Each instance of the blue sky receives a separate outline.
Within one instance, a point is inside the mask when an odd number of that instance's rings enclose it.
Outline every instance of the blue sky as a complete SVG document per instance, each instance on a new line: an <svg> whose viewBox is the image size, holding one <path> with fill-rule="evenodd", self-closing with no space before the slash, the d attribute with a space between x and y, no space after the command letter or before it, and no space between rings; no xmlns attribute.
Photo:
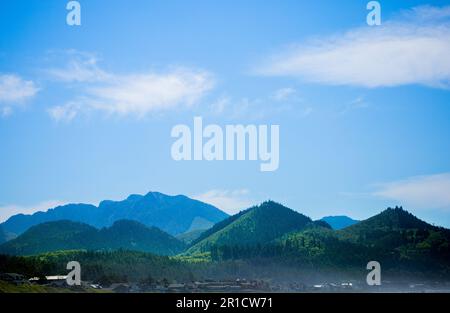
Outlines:
<svg viewBox="0 0 450 313"><path fill-rule="evenodd" d="M184 194L213 203L230 213L267 199L273 199L314 218L329 215L345 214L362 220L390 206L401 205L418 216L439 225L450 226L450 10L445 1L381 1L382 26L370 27L366 24L366 1L132 1L81 1L82 26L66 25L66 0L2 0L0 18L0 220L19 212L30 212L69 202L96 203L103 199L121 199L132 193L145 193L151 190L172 194ZM170 155L172 127L178 123L192 125L194 116L202 116L206 124L280 124L280 168L274 172L260 172L258 161L208 161L175 162Z"/></svg>

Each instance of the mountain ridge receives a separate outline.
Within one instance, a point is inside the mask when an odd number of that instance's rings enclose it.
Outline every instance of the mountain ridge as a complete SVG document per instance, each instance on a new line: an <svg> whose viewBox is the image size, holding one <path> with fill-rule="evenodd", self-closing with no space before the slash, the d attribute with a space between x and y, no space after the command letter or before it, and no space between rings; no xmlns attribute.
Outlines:
<svg viewBox="0 0 450 313"><path fill-rule="evenodd" d="M341 230L333 230L321 223L310 223L300 230L286 233L278 238L263 245L256 244L248 245L244 243L214 244L207 246L203 249L191 250L192 257L208 256L215 262L238 260L260 263L269 262L280 264L294 264L298 266L306 266L336 268L357 268L371 260L378 260L385 268L394 271L412 270L424 273L429 270L438 276L450 274L450 230L445 228L431 225L419 219L409 212L400 207L387 209L372 217Z"/></svg>
<svg viewBox="0 0 450 313"><path fill-rule="evenodd" d="M14 255L32 255L63 250L115 250L122 249L146 252L162 255L174 255L184 250L185 246L182 242L170 235L155 227L148 227L138 222L129 220L120 220L115 222L112 226L99 229L84 223L76 222L68 220L58 220L39 224L32 227L16 238L0 245L0 253Z"/></svg>
<svg viewBox="0 0 450 313"><path fill-rule="evenodd" d="M263 244L269 242L286 233L304 228L309 224L313 224L312 220L304 215L273 201L267 201L257 206L254 206L218 223L209 230L205 231L198 239L194 241L187 253L202 251L214 245L244 245Z"/></svg>
<svg viewBox="0 0 450 313"><path fill-rule="evenodd" d="M434 233L439 233L450 240L450 230L445 228L432 225L418 218L401 207L390 208L390 207L380 213L358 223L337 231L337 235L341 238L353 242L368 246L377 247L384 249L390 249L395 248L395 245L406 245L417 244L417 242L428 240Z"/></svg>
<svg viewBox="0 0 450 313"><path fill-rule="evenodd" d="M32 226L45 222L60 220L70 220L85 223L98 228L110 226L116 221L122 219L135 220L145 225L157 227L173 235L180 234L189 230L196 230L191 228L193 221L200 218L205 222L216 223L228 217L228 214L209 204L188 197L183 195L169 196L158 192L150 192L145 195L140 195L132 194L125 199L120 201L104 200L97 206L89 204L69 204L52 208L45 212L37 212L31 215L19 214L13 216L0 225L7 232L19 235L28 229Z"/></svg>

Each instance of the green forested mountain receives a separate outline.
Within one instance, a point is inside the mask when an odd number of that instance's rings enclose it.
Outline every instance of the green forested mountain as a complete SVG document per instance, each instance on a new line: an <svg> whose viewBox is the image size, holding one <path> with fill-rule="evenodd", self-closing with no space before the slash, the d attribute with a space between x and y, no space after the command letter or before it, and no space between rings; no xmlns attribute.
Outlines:
<svg viewBox="0 0 450 313"><path fill-rule="evenodd" d="M395 208L389 208L377 215L353 225L338 231L337 234L340 238L346 240L366 246L384 249L392 249L404 245L413 244L415 245L428 240L430 236L437 237L448 240L449 230L431 225L419 219L399 206Z"/></svg>
<svg viewBox="0 0 450 313"><path fill-rule="evenodd" d="M119 220L110 227L101 229L99 232L96 246L92 247L92 249L107 249L111 250L118 249L125 249L139 251L149 252L160 255L174 255L181 252L185 249L185 245L181 241L159 229L155 227L148 227L136 221L123 220Z"/></svg>
<svg viewBox="0 0 450 313"><path fill-rule="evenodd" d="M310 224L300 231L288 233L264 245L250 245L238 243L229 244L223 243L209 246L209 250L213 260L250 259L269 259L275 263L288 263L297 266L311 265L318 268L323 267L336 267L342 269L361 268L370 260L376 260L382 263L385 269L438 274L446 277L450 276L450 230L433 226L417 218L401 208L390 208L373 217L339 231L332 230L319 224Z"/></svg>
<svg viewBox="0 0 450 313"><path fill-rule="evenodd" d="M200 237L188 251L190 253L209 250L209 247L225 245L229 246L236 245L248 245L265 244L287 233L304 229L308 224L313 223L311 219L282 205L272 201L267 201L258 206L253 207L227 219L217 224L212 228L201 235Z"/></svg>
<svg viewBox="0 0 450 313"><path fill-rule="evenodd" d="M400 206L395 208L389 208L379 214L359 223L346 228L337 232L337 236L342 240L354 243L367 248L377 257L384 257L394 262L403 262L411 264L415 266L419 264L423 267L429 266L438 268L444 266L450 269L450 230L444 228L431 225L419 219L410 213L404 210Z"/></svg>
<svg viewBox="0 0 450 313"><path fill-rule="evenodd" d="M91 250L108 250L125 249L149 252L162 255L172 255L180 252L185 248L184 243L155 227L149 227L134 221L121 220L114 223L111 227L98 230L95 228L86 224L64 220L44 223L32 227L17 238L0 245L0 253L15 255L32 255L51 251L80 249Z"/></svg>
<svg viewBox="0 0 450 313"><path fill-rule="evenodd" d="M68 221L58 221L40 224L31 228L17 238L0 245L0 253L16 255L25 255L36 254L44 252L71 249L80 249L91 244L92 239L97 235L97 229L86 224Z"/></svg>

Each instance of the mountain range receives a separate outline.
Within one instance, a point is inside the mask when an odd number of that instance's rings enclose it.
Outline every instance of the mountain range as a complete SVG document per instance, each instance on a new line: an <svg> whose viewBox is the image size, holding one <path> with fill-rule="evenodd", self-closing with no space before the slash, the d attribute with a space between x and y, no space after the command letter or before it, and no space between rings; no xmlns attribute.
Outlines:
<svg viewBox="0 0 450 313"><path fill-rule="evenodd" d="M270 259L272 263L285 262L296 264L313 264L317 266L348 268L361 266L371 260L381 261L385 268L413 269L425 272L429 271L446 275L450 272L450 230L428 224L400 207L389 208L370 218L340 230L333 230L328 224L313 222L306 217L295 217L296 212L291 213L286 209L271 201L237 216L233 216L219 223L208 231L204 232L187 252L192 255L208 252L213 260L247 259L263 258ZM232 234L238 234L247 237L240 241ZM299 219L290 227L288 220ZM268 212L281 212L276 218ZM266 219L260 220L264 215ZM228 227L233 230L228 232Z"/></svg>
<svg viewBox="0 0 450 313"><path fill-rule="evenodd" d="M346 269L352 266L359 268L369 260L376 260L383 263L384 268L398 268L409 270L432 271L441 275L450 275L450 230L426 223L400 207L389 208L368 219L357 222L346 217L329 217L316 221L300 213L273 201L267 201L230 217L214 207L183 196L172 197L157 193L150 193L144 196L131 196L122 202L104 201L97 207L80 204L69 205L29 216L21 215L13 217L0 226L7 233L15 230L26 229L16 238L0 244L0 254L19 255L32 255L63 250L77 250L110 251L119 249L132 250L162 255L175 255L184 260L199 261L216 261L266 259L271 264L288 264L298 266L320 266ZM91 223L81 222L77 212ZM93 224L106 226L94 227ZM343 223L352 224L345 227ZM158 228L156 224L164 227Z"/></svg>
<svg viewBox="0 0 450 313"><path fill-rule="evenodd" d="M19 214L11 217L6 221L0 225L5 232L17 235L21 234L31 227L46 222L61 220L69 220L84 223L97 228L107 227L112 225L116 221L124 219L137 221L145 225L157 227L166 232L172 235L177 235L188 231L203 230L228 217L226 213L211 205L187 197L182 195L171 196L156 192L150 192L145 195L130 195L127 199L120 201L116 201L106 200L101 202L98 207L90 204L70 204L56 207L45 212L37 212L31 215Z"/></svg>
<svg viewBox="0 0 450 313"><path fill-rule="evenodd" d="M46 222L32 227L16 238L0 245L0 253L12 255L34 255L47 252L51 252L63 250L114 250L121 249L148 252L160 255L174 255L181 252L185 249L185 244L179 240L155 227L148 227L136 221L124 220L117 221L110 227L98 229L83 223L64 220L58 221Z"/></svg>

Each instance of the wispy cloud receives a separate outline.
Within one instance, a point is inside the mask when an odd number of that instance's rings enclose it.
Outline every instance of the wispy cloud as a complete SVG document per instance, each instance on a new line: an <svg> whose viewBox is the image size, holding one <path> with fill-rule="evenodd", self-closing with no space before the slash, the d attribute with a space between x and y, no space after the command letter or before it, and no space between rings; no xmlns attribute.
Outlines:
<svg viewBox="0 0 450 313"><path fill-rule="evenodd" d="M237 98L236 99L228 96L222 96L212 103L209 108L210 115L216 116L220 115L225 116L230 119L249 119L256 120L264 118L268 116L268 109L270 109L261 98L251 98L247 97Z"/></svg>
<svg viewBox="0 0 450 313"><path fill-rule="evenodd" d="M172 71L164 73L157 73L135 74L119 77L115 81L104 86L89 89L88 93L93 96L96 100L92 107L97 109L124 114L131 113L140 114L144 114L150 111L171 108L181 103L191 105L196 101L207 91L213 86L210 75L204 71L200 71L187 69L176 69Z"/></svg>
<svg viewBox="0 0 450 313"><path fill-rule="evenodd" d="M222 96L218 98L209 105L208 112L213 116L223 116L231 120L241 119L252 120L260 120L275 116L284 113L293 111L294 107L290 101L274 104L274 94L253 98L249 97L234 98L230 96ZM300 111L303 117L305 112L301 107L296 109Z"/></svg>
<svg viewBox="0 0 450 313"><path fill-rule="evenodd" d="M56 200L51 200L47 201L41 202L34 205L26 206L17 205L11 204L13 205L0 206L0 222L4 222L10 217L17 214L32 214L39 211L43 211L44 212L51 208L63 205L68 203Z"/></svg>
<svg viewBox="0 0 450 313"><path fill-rule="evenodd" d="M249 199L249 192L247 189L231 190L222 190L214 189L199 195L193 196L193 198L213 205L226 212L229 214L235 214L244 209L246 209L255 204L256 202Z"/></svg>
<svg viewBox="0 0 450 313"><path fill-rule="evenodd" d="M375 196L396 201L414 209L441 209L450 210L450 173L442 173L433 175L412 177L407 179L380 184L376 186L377 190L372 194Z"/></svg>
<svg viewBox="0 0 450 313"><path fill-rule="evenodd" d="M283 101L287 100L297 93L295 92L297 92L294 88L288 87L284 87L286 88L281 88L277 90L273 93L272 98L276 101Z"/></svg>
<svg viewBox="0 0 450 313"><path fill-rule="evenodd" d="M59 106L55 106L51 107L47 110L51 118L57 121L70 121L82 112L86 113L90 108L86 103L90 102L87 98L84 103L82 100L80 100L67 102L66 104Z"/></svg>
<svg viewBox="0 0 450 313"><path fill-rule="evenodd" d="M52 68L47 70L47 73L57 80L65 82L103 82L113 78L113 76L99 68L98 64L98 60L95 56L88 54L80 54L71 52L70 55L71 59L69 60L67 65L63 68Z"/></svg>
<svg viewBox="0 0 450 313"><path fill-rule="evenodd" d="M48 70L52 77L64 83L73 83L81 86L77 86L80 90L80 96L64 104L55 106L48 110L52 118L59 120L70 120L82 113L93 111L101 111L111 114L142 116L150 112L175 108L179 106L191 106L214 87L214 79L212 74L204 70L178 67L161 72L151 71L139 73L117 74L108 72L98 67L98 61L95 57L88 55L75 55L66 68Z"/></svg>
<svg viewBox="0 0 450 313"><path fill-rule="evenodd" d="M280 53L268 59L256 68L257 73L270 76L287 76L299 78L310 82L333 85L345 85L369 87L369 88L415 84L444 88L450 88L450 6L441 8L427 6L415 8L378 27L364 27L352 29L345 33L323 38L317 38L305 44L290 46Z"/></svg>
<svg viewBox="0 0 450 313"><path fill-rule="evenodd" d="M366 101L364 97L358 97L356 98L345 105L344 104L344 108L340 111L340 114L345 114L351 111L355 110L366 109L369 107L369 103Z"/></svg>
<svg viewBox="0 0 450 313"><path fill-rule="evenodd" d="M0 115L5 116L10 115L13 111L13 107L18 105L22 105L27 100L33 97L38 93L39 89L33 81L26 80L15 74L4 74L0 76Z"/></svg>

